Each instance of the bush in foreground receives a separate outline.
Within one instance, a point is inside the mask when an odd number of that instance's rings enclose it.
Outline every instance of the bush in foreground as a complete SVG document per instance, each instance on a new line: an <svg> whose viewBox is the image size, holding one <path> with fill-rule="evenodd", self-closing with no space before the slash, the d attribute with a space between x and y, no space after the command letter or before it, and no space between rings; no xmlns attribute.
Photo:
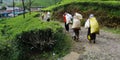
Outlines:
<svg viewBox="0 0 120 60"><path fill-rule="evenodd" d="M53 53L55 53L57 57L63 56L64 55L69 51L71 42L70 38L63 32L63 29L58 22L46 22L40 21L37 17L33 17L38 13L34 13L31 15L26 14L27 17L24 19L20 16L15 18L11 18L7 20L1 21L0 26L1 26L0 29L1 33L0 31L0 56L1 60L27 60L25 59L30 60L34 60L38 58L38 59L41 58L47 59L48 58L53 59L49 57L51 57Z"/></svg>

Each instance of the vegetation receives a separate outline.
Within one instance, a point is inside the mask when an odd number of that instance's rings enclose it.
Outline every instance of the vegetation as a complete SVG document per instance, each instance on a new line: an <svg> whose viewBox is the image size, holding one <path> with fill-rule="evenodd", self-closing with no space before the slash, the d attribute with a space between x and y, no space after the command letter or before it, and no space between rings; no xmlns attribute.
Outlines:
<svg viewBox="0 0 120 60"><path fill-rule="evenodd" d="M59 23L55 21L48 22L44 22L44 21L38 19L39 14L35 12L33 12L30 16L27 12L26 16L25 14L26 18L22 18L22 16L20 16L13 18L0 19L0 60L40 60L38 59L45 60L56 60L64 55L69 52L71 44L71 38L63 32L63 29ZM70 12L73 16L75 12L78 12L82 14L84 18L82 21L82 25L84 25L85 20L88 18L89 14L94 13L97 18L97 19L101 26L106 26L112 29L109 30L115 32L119 33L120 22L119 18L120 20L120 2L118 1L112 1L90 0L91 1L85 0L48 0L50 1L45 0L41 0L41 2L38 2L38 0L35 0L33 3L34 6L39 6L41 5L45 7L51 5L54 5L42 10L48 10L52 11L53 17L54 19L58 21L58 20L63 21L62 18L63 18L62 14L65 12ZM105 28L103 29L107 30L109 29ZM62 1L58 3L57 3L58 1ZM47 2L42 2L45 1ZM57 4L55 5L52 4ZM116 29L115 31L113 30ZM49 3L51 4L48 4ZM27 4L26 5L27 7Z"/></svg>
<svg viewBox="0 0 120 60"><path fill-rule="evenodd" d="M110 32L116 34L120 34L120 28L111 28L103 27L102 29L108 32Z"/></svg>
<svg viewBox="0 0 120 60"><path fill-rule="evenodd" d="M47 7L55 4L61 1L62 0L31 0L32 2L32 6L40 6ZM23 0L15 0L15 5L18 6L22 7L22 2L21 1ZM13 0L3 0L4 2L12 6L12 4ZM29 0L24 0L26 5L30 4L29 3ZM3 4L4 4L4 3L3 2Z"/></svg>
<svg viewBox="0 0 120 60"><path fill-rule="evenodd" d="M53 5L54 5L62 0L37 0L33 2L33 5L36 6L42 6L47 7ZM39 3L39 1L40 1L40 2Z"/></svg>
<svg viewBox="0 0 120 60"><path fill-rule="evenodd" d="M26 13L26 18L22 18L22 16L20 16L13 18L0 20L0 60L34 60L38 58L39 60L42 56L42 59L46 59L45 60L49 58L50 60L57 59L57 58L62 56L69 52L70 47L71 43L71 41L66 34L63 33L63 29L59 24L58 22L44 22L40 20L35 16L37 16L40 14L36 13L32 13L31 15L27 14ZM54 59L52 56L53 56L53 53L57 55L54 55Z"/></svg>
<svg viewBox="0 0 120 60"><path fill-rule="evenodd" d="M101 26L111 27L114 28L112 27L116 28L120 27L120 21L119 23L120 16L119 18L120 14L120 10L119 12L120 7L119 9L120 3L119 1L82 1L76 0L72 1L74 0L66 1L68 0L63 0L60 4L54 5L44 9L42 10L48 10L53 11L53 17L56 19L62 20L63 16L62 18L62 15L65 11L71 13L73 16L75 12L78 12L82 14L84 18L83 20L85 21L88 17L90 13L91 15L91 13L94 14L97 18L97 19L99 22Z"/></svg>

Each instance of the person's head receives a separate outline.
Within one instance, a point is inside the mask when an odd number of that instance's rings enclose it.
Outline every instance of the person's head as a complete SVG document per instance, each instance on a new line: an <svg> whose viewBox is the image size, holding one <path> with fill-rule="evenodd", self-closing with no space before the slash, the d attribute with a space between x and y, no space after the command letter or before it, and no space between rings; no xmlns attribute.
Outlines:
<svg viewBox="0 0 120 60"><path fill-rule="evenodd" d="M50 14L49 10L47 13L48 14Z"/></svg>
<svg viewBox="0 0 120 60"><path fill-rule="evenodd" d="M94 17L94 14L90 14L89 17L90 18Z"/></svg>
<svg viewBox="0 0 120 60"><path fill-rule="evenodd" d="M67 12L64 13L67 14Z"/></svg>

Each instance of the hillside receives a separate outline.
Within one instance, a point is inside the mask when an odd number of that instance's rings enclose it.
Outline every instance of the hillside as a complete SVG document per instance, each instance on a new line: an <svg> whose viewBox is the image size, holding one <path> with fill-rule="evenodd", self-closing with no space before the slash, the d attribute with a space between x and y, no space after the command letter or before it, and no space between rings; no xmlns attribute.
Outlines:
<svg viewBox="0 0 120 60"><path fill-rule="evenodd" d="M32 6L44 6L45 7L53 5L61 1L62 0L31 0L32 2ZM12 0L3 0L3 2L6 6L6 3L8 5L12 5ZM16 5L18 6L22 6L22 4L21 0L15 0ZM30 1L29 0L25 0L26 4ZM20 4L20 2L21 2L21 3Z"/></svg>
<svg viewBox="0 0 120 60"><path fill-rule="evenodd" d="M53 11L53 17L57 20L62 20L63 16L62 18L62 15L65 11L71 13L72 15L76 12L78 12L82 14L84 18L83 20L84 20L82 24L84 24L84 22L88 17L90 13L95 14L95 15L97 18L101 26L105 26L107 27L114 28L112 27L116 28L120 27L120 16L119 18L120 14L120 9L119 5L120 7L120 2L118 1L88 1L74 0L75 1L71 0L67 1L68 0L63 0L60 4L54 5L44 9L42 10L49 10Z"/></svg>
<svg viewBox="0 0 120 60"><path fill-rule="evenodd" d="M39 5L44 6L45 6L45 7L53 5L61 1L62 0L34 0L33 5L36 6L41 6Z"/></svg>
<svg viewBox="0 0 120 60"><path fill-rule="evenodd" d="M70 1L68 2L73 1L120 1L118 0L62 0L62 2L67 2Z"/></svg>
<svg viewBox="0 0 120 60"><path fill-rule="evenodd" d="M4 19L0 20L0 60L39 60L37 59L42 60L47 60L47 59L51 60L54 59L50 56L53 56L53 53L57 53L55 57L54 56L55 60L56 60L56 57L60 57L66 55L64 54L68 53L71 45L71 41L69 36L64 33L62 26L57 22L53 21L47 22L44 21L39 19L39 15L38 12L32 12L31 15L28 13L26 14L26 18L22 18L24 17L21 15L14 18L12 18ZM44 58L46 59L41 59Z"/></svg>

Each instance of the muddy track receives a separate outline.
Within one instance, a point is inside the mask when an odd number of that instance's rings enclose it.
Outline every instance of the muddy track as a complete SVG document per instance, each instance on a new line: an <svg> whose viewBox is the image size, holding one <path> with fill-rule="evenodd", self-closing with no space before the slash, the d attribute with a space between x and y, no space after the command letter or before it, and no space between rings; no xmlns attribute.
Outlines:
<svg viewBox="0 0 120 60"><path fill-rule="evenodd" d="M86 37L87 33L87 29L83 28L82 28L80 32L80 36L78 37L80 37L79 42L75 42L74 40L73 45L73 46L71 50L72 53L71 53L64 57L65 58L64 60L72 59L74 60L120 60L120 35L113 34L108 32L106 32L102 30L100 30L100 35L97 35L96 44L90 43L89 42ZM73 32L71 28L69 33L72 37ZM78 57L75 57L76 56ZM73 58L74 56L74 59Z"/></svg>

